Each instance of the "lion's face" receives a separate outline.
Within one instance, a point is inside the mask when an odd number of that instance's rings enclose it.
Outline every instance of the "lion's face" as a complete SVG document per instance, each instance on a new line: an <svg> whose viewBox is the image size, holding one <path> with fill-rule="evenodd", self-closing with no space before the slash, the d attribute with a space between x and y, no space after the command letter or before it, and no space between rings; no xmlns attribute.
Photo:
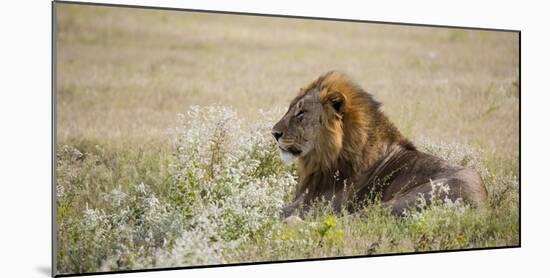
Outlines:
<svg viewBox="0 0 550 278"><path fill-rule="evenodd" d="M282 160L288 162L300 157L305 156L311 152L317 143L322 125L323 106L320 100L318 91L314 90L304 95L300 96L291 102L288 110L281 120L275 124L272 130L273 135L278 144Z"/></svg>

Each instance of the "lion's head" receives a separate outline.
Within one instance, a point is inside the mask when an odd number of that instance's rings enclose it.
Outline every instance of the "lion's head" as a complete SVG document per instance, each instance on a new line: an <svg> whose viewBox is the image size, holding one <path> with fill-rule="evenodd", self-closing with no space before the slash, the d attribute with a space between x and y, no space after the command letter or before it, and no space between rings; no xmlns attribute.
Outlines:
<svg viewBox="0 0 550 278"><path fill-rule="evenodd" d="M293 100L284 116L273 128L272 133L276 140L280 151L281 157L284 161L290 161L298 157L304 157L308 155L313 151L315 146L319 144L318 140L322 129L323 129L322 120L325 108L320 98L320 93L318 89L314 89L309 92L298 97Z"/></svg>
<svg viewBox="0 0 550 278"><path fill-rule="evenodd" d="M377 113L379 105L372 97L355 84L346 76L337 72L328 72L306 87L301 89L297 97L291 102L287 112L283 117L273 128L272 133L276 140L283 160L288 161L298 158L301 164L308 164L310 168L322 168L326 169L333 168L339 158L356 162L362 159L363 152L359 150L365 146L369 121L378 121ZM374 141L378 138L370 138Z"/></svg>

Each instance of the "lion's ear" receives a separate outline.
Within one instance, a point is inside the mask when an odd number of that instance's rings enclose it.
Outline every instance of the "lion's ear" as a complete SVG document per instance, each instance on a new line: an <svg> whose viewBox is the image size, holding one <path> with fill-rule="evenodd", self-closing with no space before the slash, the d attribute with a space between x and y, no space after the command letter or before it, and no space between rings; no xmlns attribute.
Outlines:
<svg viewBox="0 0 550 278"><path fill-rule="evenodd" d="M332 107L338 114L342 115L344 110L345 104L345 99L344 95L338 92L331 92L327 97L328 102L329 102Z"/></svg>

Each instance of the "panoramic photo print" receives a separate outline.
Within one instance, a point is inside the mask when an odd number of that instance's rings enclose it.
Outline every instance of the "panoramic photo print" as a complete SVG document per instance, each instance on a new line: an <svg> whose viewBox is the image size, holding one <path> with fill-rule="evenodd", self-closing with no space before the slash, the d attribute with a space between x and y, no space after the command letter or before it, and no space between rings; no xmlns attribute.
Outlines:
<svg viewBox="0 0 550 278"><path fill-rule="evenodd" d="M314 259L512 247L520 246L519 113L520 105L519 32L509 31L391 24L81 4L54 2L55 123L54 232L54 274L61 275Z"/></svg>

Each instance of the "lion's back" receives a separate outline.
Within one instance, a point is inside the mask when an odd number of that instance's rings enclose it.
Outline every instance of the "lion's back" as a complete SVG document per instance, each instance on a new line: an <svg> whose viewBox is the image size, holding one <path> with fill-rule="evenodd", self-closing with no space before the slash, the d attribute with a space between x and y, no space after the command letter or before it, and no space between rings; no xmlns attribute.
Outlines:
<svg viewBox="0 0 550 278"><path fill-rule="evenodd" d="M388 184L383 193L382 200L393 205L395 211L399 212L406 208L416 207L419 196L423 196L429 204L434 197L438 199L449 200L455 202L459 200L471 205L478 207L482 206L486 203L487 197L487 191L483 181L478 172L473 169L457 165L452 164L438 157L415 150L408 150L397 156L398 162L391 165L383 172L388 173L393 173L393 176L390 175Z"/></svg>

